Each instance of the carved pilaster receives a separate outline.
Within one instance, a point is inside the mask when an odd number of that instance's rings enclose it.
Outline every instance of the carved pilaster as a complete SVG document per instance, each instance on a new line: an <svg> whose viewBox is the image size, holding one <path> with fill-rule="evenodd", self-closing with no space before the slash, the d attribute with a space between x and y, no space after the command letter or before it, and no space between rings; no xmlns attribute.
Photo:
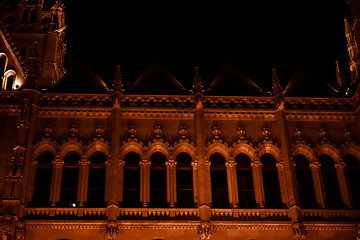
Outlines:
<svg viewBox="0 0 360 240"><path fill-rule="evenodd" d="M89 169L90 161L85 157L87 156L83 156L79 163L80 168L79 169L79 174L78 189L77 198L79 202L79 206L83 206L85 204L83 203L87 201L88 180L89 178Z"/></svg>
<svg viewBox="0 0 360 240"><path fill-rule="evenodd" d="M198 161L192 161L191 164L192 168L193 188L194 206L197 207L198 207L199 203L199 188L198 171Z"/></svg>
<svg viewBox="0 0 360 240"><path fill-rule="evenodd" d="M177 200L176 181L176 167L177 163L173 160L169 161L166 161L167 180L167 200L169 207L175 207Z"/></svg>
<svg viewBox="0 0 360 240"><path fill-rule="evenodd" d="M321 168L321 163L317 161L310 163L309 166L311 169L312 176L313 180L314 186L315 197L318 205L323 208L326 208L326 202L325 193L322 180L321 171L320 166Z"/></svg>
<svg viewBox="0 0 360 240"><path fill-rule="evenodd" d="M256 204L257 202L258 207L263 208L265 208L265 197L263 181L262 170L262 162L258 160L256 160L252 162L251 163L253 177L254 189Z"/></svg>
<svg viewBox="0 0 360 240"><path fill-rule="evenodd" d="M288 190L287 182L286 178L285 165L283 161L280 161L276 163L276 164L278 175L280 188L281 194L281 198L284 205L289 206L289 199L287 190Z"/></svg>
<svg viewBox="0 0 360 240"><path fill-rule="evenodd" d="M237 163L233 160L231 161L226 161L225 163L227 175L228 188L229 202L231 207L236 208L239 206L239 202L237 185L236 172L236 167Z"/></svg>
<svg viewBox="0 0 360 240"><path fill-rule="evenodd" d="M147 160L143 160L139 162L140 166L140 201L143 207L148 207L150 200L150 168L151 162Z"/></svg>
<svg viewBox="0 0 360 240"><path fill-rule="evenodd" d="M346 163L342 161L338 161L340 162L335 163L335 165L339 186L341 197L344 205L348 208L352 208L353 206L351 199L351 195L350 188L346 172Z"/></svg>
<svg viewBox="0 0 360 240"><path fill-rule="evenodd" d="M51 186L50 201L52 206L55 206L56 203L59 202L60 198L61 184L62 180L62 176L64 161L60 159L60 157L58 154L55 159L52 163L53 163L52 178Z"/></svg>

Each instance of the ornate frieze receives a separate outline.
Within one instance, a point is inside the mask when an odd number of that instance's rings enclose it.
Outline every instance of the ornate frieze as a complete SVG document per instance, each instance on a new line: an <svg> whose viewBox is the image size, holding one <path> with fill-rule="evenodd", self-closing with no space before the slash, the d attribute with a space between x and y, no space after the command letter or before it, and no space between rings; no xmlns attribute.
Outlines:
<svg viewBox="0 0 360 240"><path fill-rule="evenodd" d="M323 120L330 121L349 120L354 121L356 118L356 114L353 112L318 112L320 111L312 112L304 111L298 112L294 112L286 111L286 119L290 121L292 120L303 121L319 121Z"/></svg>
<svg viewBox="0 0 360 240"><path fill-rule="evenodd" d="M179 110L161 110L157 111L152 109L152 110L145 109L141 110L122 109L122 118L129 119L156 119L160 118L165 119L191 119L191 121L194 117L194 115L192 111Z"/></svg>

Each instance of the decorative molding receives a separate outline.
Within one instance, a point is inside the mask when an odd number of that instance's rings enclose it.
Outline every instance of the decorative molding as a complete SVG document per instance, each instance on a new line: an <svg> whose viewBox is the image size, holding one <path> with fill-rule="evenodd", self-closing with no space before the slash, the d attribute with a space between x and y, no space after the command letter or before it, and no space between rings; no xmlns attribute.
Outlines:
<svg viewBox="0 0 360 240"><path fill-rule="evenodd" d="M221 111L216 112L214 111L209 111L205 110L204 113L205 118L209 120L260 120L275 121L277 118L274 112L273 111L269 112L255 111L257 112L250 112L230 111L225 111L227 112Z"/></svg>
<svg viewBox="0 0 360 240"><path fill-rule="evenodd" d="M150 119L155 119L159 118L168 119L193 119L195 114L191 111L173 110L158 110L160 111L143 109L141 110L137 110L123 109L122 116L122 118L129 119L145 119L143 118Z"/></svg>
<svg viewBox="0 0 360 240"><path fill-rule="evenodd" d="M356 116L355 112L318 112L320 111L312 112L305 111L301 112L292 112L286 111L286 120L290 121L295 120L300 121L298 120L305 121L321 121L325 120L329 121L350 120L354 121L356 120Z"/></svg>

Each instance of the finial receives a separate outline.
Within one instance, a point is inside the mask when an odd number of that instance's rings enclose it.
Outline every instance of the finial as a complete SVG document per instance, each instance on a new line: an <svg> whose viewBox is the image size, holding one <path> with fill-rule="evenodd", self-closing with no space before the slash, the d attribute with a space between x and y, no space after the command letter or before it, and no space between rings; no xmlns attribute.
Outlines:
<svg viewBox="0 0 360 240"><path fill-rule="evenodd" d="M202 81L199 69L199 66L195 66L194 77L193 85L194 89L194 93L201 93L202 89L203 85L202 87Z"/></svg>
<svg viewBox="0 0 360 240"><path fill-rule="evenodd" d="M273 66L272 71L272 84L273 94L274 96L280 94L281 92L281 86L280 81L277 74L277 70L275 66Z"/></svg>
<svg viewBox="0 0 360 240"><path fill-rule="evenodd" d="M117 65L116 67L114 79L114 90L120 92L121 92L122 84L122 73L120 67L120 65Z"/></svg>
<svg viewBox="0 0 360 240"><path fill-rule="evenodd" d="M346 91L347 83L346 84L346 79L341 66L337 58L336 61L336 70L337 82L339 86L340 91L342 92Z"/></svg>

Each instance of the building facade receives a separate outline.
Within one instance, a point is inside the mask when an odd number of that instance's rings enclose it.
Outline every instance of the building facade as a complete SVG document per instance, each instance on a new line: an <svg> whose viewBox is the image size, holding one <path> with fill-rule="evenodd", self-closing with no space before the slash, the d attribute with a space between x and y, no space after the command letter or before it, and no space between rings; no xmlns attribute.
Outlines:
<svg viewBox="0 0 360 240"><path fill-rule="evenodd" d="M187 90L156 60L127 91L123 89L120 67L116 71L113 89L109 90L103 82L84 67L79 72L66 75L62 68L65 48L64 37L64 6L57 0L50 11L44 11L44 1L21 1L15 4L11 1L1 1L0 17L4 27L0 32L1 40L0 50L2 89L0 93L0 182L1 204L0 229L3 239L54 239L152 239L230 239L360 239L360 174L359 115L360 91L357 87L359 59L356 34L359 22L355 16L352 24L344 21L350 59L351 80L346 78L338 62L336 66L337 88L331 87L318 78L305 66L299 66L283 91L275 67L272 74L273 94L267 95L235 65L227 64L207 90L203 89L200 69L195 66L192 92ZM80 73L87 89L69 89L69 85ZM303 94L310 80L316 91Z"/></svg>

